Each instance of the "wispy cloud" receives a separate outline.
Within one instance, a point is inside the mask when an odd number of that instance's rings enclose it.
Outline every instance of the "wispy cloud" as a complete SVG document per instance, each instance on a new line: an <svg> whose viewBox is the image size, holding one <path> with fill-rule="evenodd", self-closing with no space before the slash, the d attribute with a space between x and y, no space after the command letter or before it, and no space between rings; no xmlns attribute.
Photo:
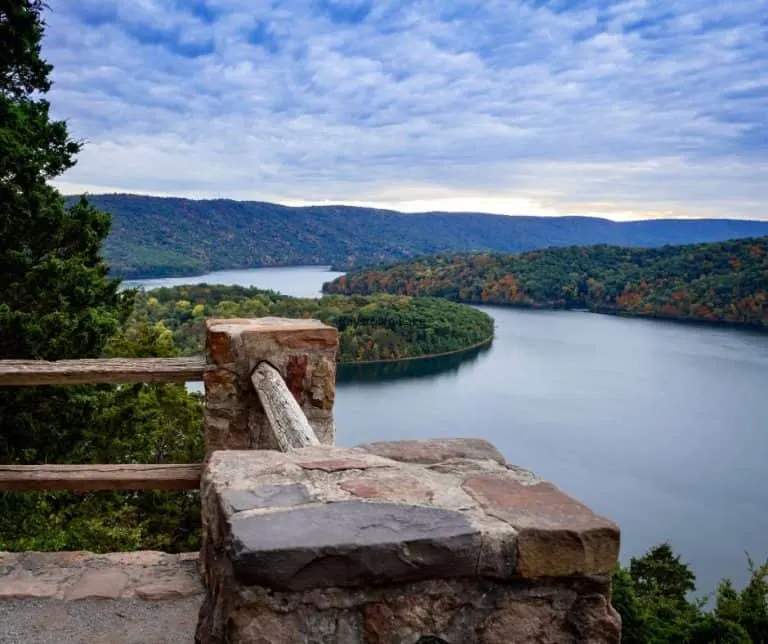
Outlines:
<svg viewBox="0 0 768 644"><path fill-rule="evenodd" d="M446 208L517 213L591 213L624 218L651 216L738 216L768 218L768 0L616 0L276 0L254 3L229 0L51 0L45 53L55 66L54 113L69 120L73 134L88 141L77 166L60 182L63 189L266 199L287 202L361 202L408 209Z"/></svg>

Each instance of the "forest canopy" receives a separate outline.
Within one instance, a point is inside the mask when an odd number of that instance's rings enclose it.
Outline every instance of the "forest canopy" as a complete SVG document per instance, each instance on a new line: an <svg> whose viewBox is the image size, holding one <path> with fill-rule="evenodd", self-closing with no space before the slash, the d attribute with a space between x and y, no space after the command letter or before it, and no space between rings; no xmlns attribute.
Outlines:
<svg viewBox="0 0 768 644"><path fill-rule="evenodd" d="M408 214L378 209L334 205L324 206L289 207L272 203L221 199L203 200L124 194L92 195L92 204L112 215L112 231L103 248L113 274L128 277L199 274L213 270L293 265L334 265L342 269L370 267L382 262L405 261L430 254L478 251L513 253L543 248L576 245L607 244L642 247L657 247L665 244L700 243L768 234L768 222L741 220L658 220L618 222L590 217L558 217L508 216L473 213L442 213Z"/></svg>
<svg viewBox="0 0 768 644"><path fill-rule="evenodd" d="M440 255L342 276L324 286L325 293L359 294L384 293L417 296L435 296L466 303L556 308L580 308L600 312L732 323L768 328L768 236L708 244L697 244L648 249L602 246L554 248L515 255L489 254Z"/></svg>
<svg viewBox="0 0 768 644"><path fill-rule="evenodd" d="M340 330L339 362L348 363L366 361L397 360L458 351L490 341L493 335L493 319L482 311L435 298L381 295L362 297L327 296L320 299L296 298L254 288L235 286L196 285L157 289L136 294L134 311L122 336L134 340L147 326L169 335L169 339L182 355L201 354L204 350L204 320L208 317L252 317L273 316L295 318L316 318ZM116 353L121 339L114 340Z"/></svg>

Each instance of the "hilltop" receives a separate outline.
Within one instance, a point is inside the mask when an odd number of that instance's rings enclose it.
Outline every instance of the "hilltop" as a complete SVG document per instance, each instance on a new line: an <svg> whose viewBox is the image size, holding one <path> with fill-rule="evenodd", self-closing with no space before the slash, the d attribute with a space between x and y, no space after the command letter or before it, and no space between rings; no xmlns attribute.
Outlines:
<svg viewBox="0 0 768 644"><path fill-rule="evenodd" d="M117 194L90 196L93 205L112 214L112 231L105 244L105 255L114 273L126 277L200 274L211 270L286 265L370 266L383 262L405 260L428 254L479 251L510 253L549 247L600 244L643 247L655 247L667 244L718 241L743 237L768 235L768 222L741 220L656 220L622 223L597 218L508 216L473 213L439 213L405 214L393 211L342 206L287 207L272 203L225 200L202 200Z"/></svg>

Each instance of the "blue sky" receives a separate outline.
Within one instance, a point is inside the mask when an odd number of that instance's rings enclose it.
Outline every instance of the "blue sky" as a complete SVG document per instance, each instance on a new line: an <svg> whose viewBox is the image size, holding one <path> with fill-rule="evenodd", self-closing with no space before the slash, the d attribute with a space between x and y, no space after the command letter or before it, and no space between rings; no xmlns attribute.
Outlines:
<svg viewBox="0 0 768 644"><path fill-rule="evenodd" d="M339 203L368 204L411 211L436 209L531 214L594 214L619 219L667 216L768 218L768 0L51 0L44 53L55 66L52 100L55 116L68 119L73 135L88 142L77 166L57 182L65 192L132 192L182 196L269 200L285 203Z"/></svg>

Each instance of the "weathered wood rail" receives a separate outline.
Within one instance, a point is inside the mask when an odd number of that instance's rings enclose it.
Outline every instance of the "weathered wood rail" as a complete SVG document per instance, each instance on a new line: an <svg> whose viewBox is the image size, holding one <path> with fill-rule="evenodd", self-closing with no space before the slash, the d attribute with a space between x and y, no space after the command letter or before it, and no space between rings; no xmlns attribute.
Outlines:
<svg viewBox="0 0 768 644"><path fill-rule="evenodd" d="M50 361L34 360L8 360L0 361L0 386L24 386L153 382L181 382L202 380L206 365L204 356L178 358L104 359Z"/></svg>
<svg viewBox="0 0 768 644"><path fill-rule="evenodd" d="M0 491L17 490L67 490L80 492L102 490L185 490L198 489L201 475L201 465L172 464L156 465L133 464L117 465L36 465L30 466L0 465Z"/></svg>
<svg viewBox="0 0 768 644"><path fill-rule="evenodd" d="M187 382L203 380L205 384L205 409L206 454L216 449L258 448L273 445L283 451L321 443L304 410L318 411L314 402L302 408L296 397L307 398L317 387L317 377L306 365L319 365L315 345L319 344L323 361L334 357L338 338L336 331L314 320L285 320L270 318L259 320L208 321L207 356L171 358L61 360L53 362L30 360L0 360L0 386L21 386ZM202 464L47 464L42 465L0 465L0 491L21 490L65 490L81 492L100 490L199 490ZM221 351L222 336L244 347L237 359ZM228 417L240 415L246 421L228 427L221 445L220 416ZM326 391L328 382L336 377L325 363L321 390ZM329 407L326 416L320 418L321 426L333 425ZM261 405L254 417L250 405ZM281 364L281 371L272 364Z"/></svg>

